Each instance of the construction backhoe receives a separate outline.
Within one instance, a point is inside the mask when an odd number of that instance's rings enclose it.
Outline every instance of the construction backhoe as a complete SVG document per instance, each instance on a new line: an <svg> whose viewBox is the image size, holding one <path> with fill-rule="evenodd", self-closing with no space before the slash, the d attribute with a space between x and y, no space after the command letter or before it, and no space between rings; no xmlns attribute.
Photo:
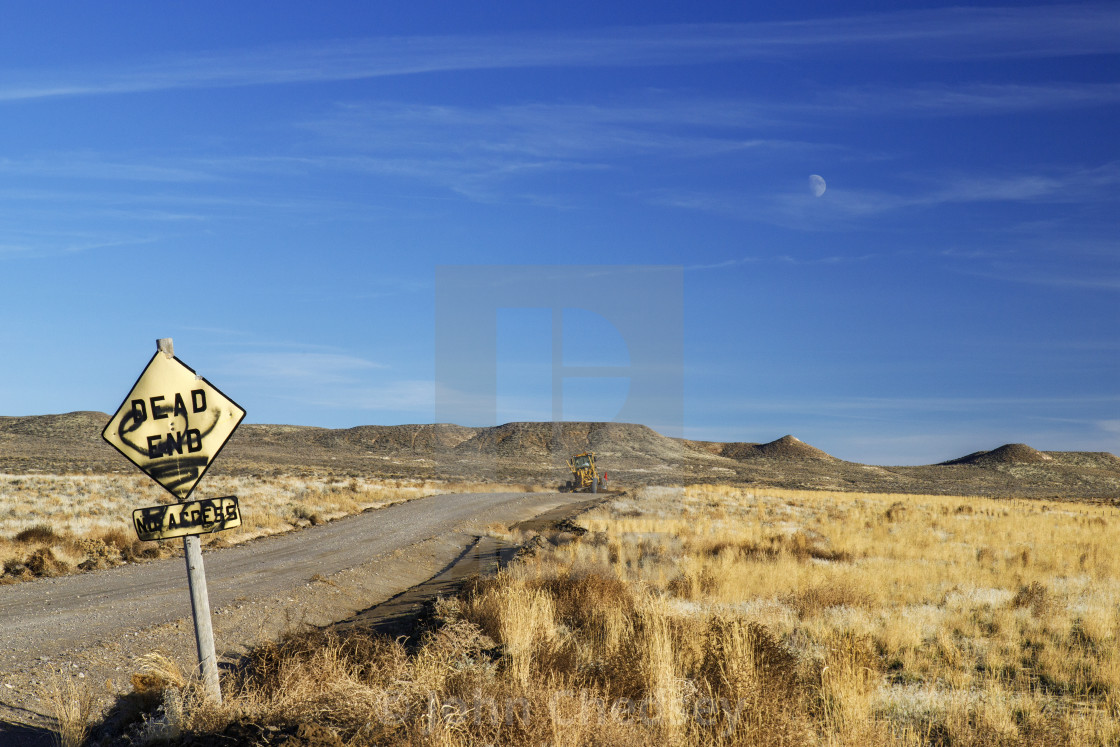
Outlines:
<svg viewBox="0 0 1120 747"><path fill-rule="evenodd" d="M585 452L574 456L566 462L572 474L572 479L566 482L561 488L562 492L586 492L596 493L601 489L605 489L607 477L605 473L601 475L597 471L594 452Z"/></svg>

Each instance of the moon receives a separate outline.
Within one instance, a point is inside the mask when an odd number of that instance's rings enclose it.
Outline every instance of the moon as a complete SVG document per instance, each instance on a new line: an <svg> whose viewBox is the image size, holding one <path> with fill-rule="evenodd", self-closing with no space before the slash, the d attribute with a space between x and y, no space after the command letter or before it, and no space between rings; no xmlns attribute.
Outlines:
<svg viewBox="0 0 1120 747"><path fill-rule="evenodd" d="M820 197L825 193L827 186L825 179L819 175L814 174L809 177L809 186L811 191L815 197Z"/></svg>

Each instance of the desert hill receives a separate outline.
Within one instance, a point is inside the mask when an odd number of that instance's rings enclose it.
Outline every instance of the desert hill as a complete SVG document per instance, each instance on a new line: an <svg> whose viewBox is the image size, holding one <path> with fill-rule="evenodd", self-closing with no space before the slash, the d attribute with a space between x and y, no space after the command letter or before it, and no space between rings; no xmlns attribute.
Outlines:
<svg viewBox="0 0 1120 747"><path fill-rule="evenodd" d="M628 461L678 462L689 458L692 454L684 445L675 439L668 438L643 425L605 422L561 422L557 423L515 422L480 430L472 438L456 447L456 452L509 457L566 457L585 451L593 451L605 458L617 458Z"/></svg>
<svg viewBox="0 0 1120 747"><path fill-rule="evenodd" d="M875 466L843 461L790 435L768 442L707 442L665 437L645 425L593 422L515 422L493 427L467 427L451 424L421 424L333 429L308 426L243 424L212 467L212 474L329 474L342 476L421 477L504 481L554 486L566 479L565 459L578 452L593 450L615 486L712 482L792 488L1062 498L1120 498L1120 459L1107 452L1042 452L1023 444L1009 444L935 465L917 466ZM0 418L0 472L132 473L135 469L99 437L109 417L100 412L76 412L57 415Z"/></svg>
<svg viewBox="0 0 1120 747"><path fill-rule="evenodd" d="M21 417L0 416L0 434L11 434L34 438L65 440L80 440L92 442L100 440L100 434L109 420L109 416L103 413L91 411L79 411L63 414Z"/></svg>
<svg viewBox="0 0 1120 747"><path fill-rule="evenodd" d="M812 446L791 435L787 435L769 443L735 442L724 443L716 442L682 441L692 449L737 460L755 459L760 458L802 460L810 459L817 460L836 461L836 459L822 450Z"/></svg>
<svg viewBox="0 0 1120 747"><path fill-rule="evenodd" d="M314 438L315 443L328 448L341 446L358 448L373 452L392 453L429 454L434 451L446 450L456 447L476 435L478 429L449 424L414 424L395 426L361 426L340 430L323 429L322 433ZM267 430L273 426L258 426Z"/></svg>
<svg viewBox="0 0 1120 747"><path fill-rule="evenodd" d="M1007 464L1026 464L1053 461L1052 457L1025 444L1017 443L1013 444L1006 444L990 451L980 451L952 460L941 463L945 465L979 465L983 466Z"/></svg>
<svg viewBox="0 0 1120 747"><path fill-rule="evenodd" d="M42 471L46 472L107 471L113 458L119 456L100 436L110 417L101 412L80 411L64 414L21 417L0 416L0 471L12 472Z"/></svg>

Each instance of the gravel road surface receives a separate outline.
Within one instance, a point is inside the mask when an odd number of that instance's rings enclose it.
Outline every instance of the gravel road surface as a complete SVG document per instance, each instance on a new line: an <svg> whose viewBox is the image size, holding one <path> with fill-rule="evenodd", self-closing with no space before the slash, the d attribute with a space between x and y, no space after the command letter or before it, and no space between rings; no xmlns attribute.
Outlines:
<svg viewBox="0 0 1120 747"><path fill-rule="evenodd" d="M295 532L203 554L219 657L226 663L251 646L301 624L321 625L347 618L433 576L461 556L474 539L495 523L504 527L566 504L580 502L585 496L554 493L483 493L434 496L399 504ZM11 743L4 734L27 736L14 724L42 725L49 710L41 695L60 675L91 686L105 704L115 692L127 691L137 658L154 650L173 657L188 671L197 664L184 559L171 558L144 564L0 587L0 745Z"/></svg>

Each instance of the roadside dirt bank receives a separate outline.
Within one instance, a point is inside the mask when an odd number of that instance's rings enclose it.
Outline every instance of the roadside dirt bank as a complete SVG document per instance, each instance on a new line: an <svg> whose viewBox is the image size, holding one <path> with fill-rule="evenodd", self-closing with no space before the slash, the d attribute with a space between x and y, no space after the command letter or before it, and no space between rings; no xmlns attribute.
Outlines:
<svg viewBox="0 0 1120 747"><path fill-rule="evenodd" d="M229 666L251 647L298 625L322 626L351 618L442 574L463 578L484 569L493 558L478 541L492 525L507 526L587 500L586 496L554 493L490 493L434 496L343 519L325 525L205 554L215 635L222 665ZM31 745L46 737L51 715L42 691L61 676L91 687L101 709L119 692L126 692L138 658L152 652L163 653L189 672L197 661L182 558L171 558L157 562L0 588L0 745Z"/></svg>
<svg viewBox="0 0 1120 747"><path fill-rule="evenodd" d="M477 536L459 555L432 577L368 609L326 627L341 630L364 628L393 637L412 636L433 601L440 596L446 597L457 593L467 579L477 575L490 575L516 558L518 553L540 543L560 544L575 537L571 529L573 519L605 502L612 496L602 495L595 499L559 506L532 518L514 523L508 529L524 534L525 543L506 540L491 536Z"/></svg>

